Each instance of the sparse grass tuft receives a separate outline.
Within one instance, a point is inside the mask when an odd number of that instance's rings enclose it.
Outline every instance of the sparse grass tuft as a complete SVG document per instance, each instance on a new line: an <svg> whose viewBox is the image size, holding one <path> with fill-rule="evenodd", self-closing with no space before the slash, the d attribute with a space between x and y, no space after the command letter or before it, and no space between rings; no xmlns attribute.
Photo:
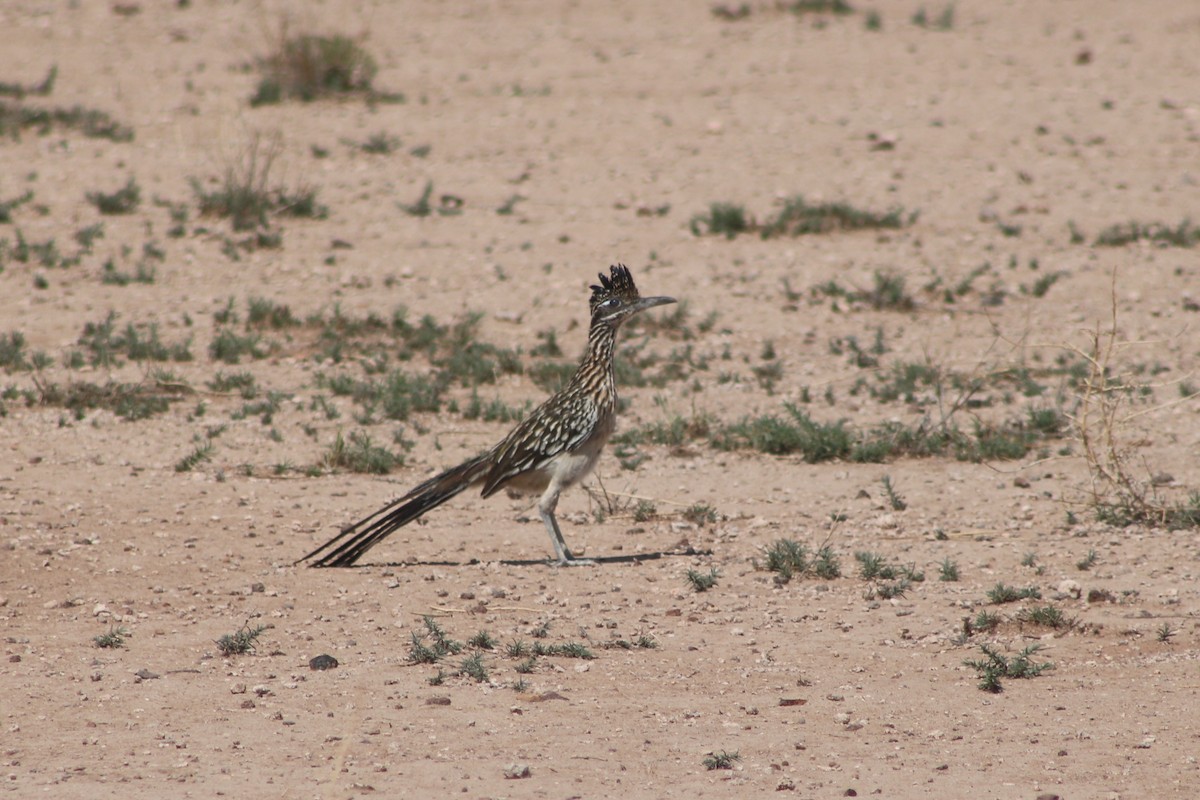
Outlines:
<svg viewBox="0 0 1200 800"><path fill-rule="evenodd" d="M355 431L351 433L347 442L340 431L324 457L324 465L330 469L344 468L356 473L385 474L395 467L403 464L403 457L392 452L386 448L373 443L369 434L362 431Z"/></svg>
<svg viewBox="0 0 1200 800"><path fill-rule="evenodd" d="M555 656L591 660L595 658L594 654L583 644L574 642L547 645L537 640L532 647L532 656Z"/></svg>
<svg viewBox="0 0 1200 800"><path fill-rule="evenodd" d="M412 663L434 663L449 655L458 654L462 649L462 644L450 638L442 627L430 616L426 615L422 618L425 629L423 632L413 632L411 636L411 644L408 660Z"/></svg>
<svg viewBox="0 0 1200 800"><path fill-rule="evenodd" d="M699 214L693 217L689 224L692 232L695 236L708 235L722 235L729 239L734 239L738 234L752 230L752 224L747 217L744 206L722 202L713 202L707 214Z"/></svg>
<svg viewBox="0 0 1200 800"><path fill-rule="evenodd" d="M192 470L201 463L211 459L214 448L213 441L209 438L203 438L194 448L192 451L180 459L175 465L175 472L187 472Z"/></svg>
<svg viewBox="0 0 1200 800"><path fill-rule="evenodd" d="M467 676L480 683L488 681L488 673L483 661L483 654L478 652L464 658L460 667L459 673Z"/></svg>
<svg viewBox="0 0 1200 800"><path fill-rule="evenodd" d="M34 197L34 193L31 189L9 200L0 201L0 224L11 224L13 221L13 211L32 200ZM1 258L0 260L0 267L3 266Z"/></svg>
<svg viewBox="0 0 1200 800"><path fill-rule="evenodd" d="M124 627L110 627L108 632L93 637L93 641L96 646L100 648L109 648L114 649L124 647L125 641L129 633Z"/></svg>
<svg viewBox="0 0 1200 800"><path fill-rule="evenodd" d="M1029 645L1010 660L985 643L980 648L984 655L984 659L974 660L965 660L964 664L976 670L980 679L979 688L987 692L998 693L1003 690L1001 678L1025 679L1034 677L1055 667L1049 662L1035 663L1031 658L1043 648L1040 644Z"/></svg>
<svg viewBox="0 0 1200 800"><path fill-rule="evenodd" d="M247 654L255 651L258 638L267 628L263 625L250 626L248 622L234 633L221 636L216 642L218 649L222 655L229 656Z"/></svg>
<svg viewBox="0 0 1200 800"><path fill-rule="evenodd" d="M327 97L346 96L360 96L372 101L403 102L403 96L378 92L371 86L378 70L375 60L355 39L342 35L322 35L308 34L289 36L285 30L281 35L277 51L259 61L260 81L251 102L252 107L293 99L308 102Z"/></svg>
<svg viewBox="0 0 1200 800"><path fill-rule="evenodd" d="M101 214L110 215L129 214L135 212L140 203L140 189L134 178L130 176L125 186L111 193L95 192L88 192L86 196L87 200L94 205Z"/></svg>
<svg viewBox="0 0 1200 800"><path fill-rule="evenodd" d="M1021 610L1016 617L1018 621L1023 623L1056 629L1071 628L1076 623L1061 612L1059 608L1049 605L1044 605Z"/></svg>
<svg viewBox="0 0 1200 800"><path fill-rule="evenodd" d="M959 569L956 563L947 557L939 564L939 580L945 582L957 582L960 578Z"/></svg>
<svg viewBox="0 0 1200 800"><path fill-rule="evenodd" d="M812 557L804 545L793 540L781 539L765 549L765 569L776 573L776 583L786 584L795 576L809 574L827 580L839 577L841 573L839 560L829 546L822 546Z"/></svg>
<svg viewBox="0 0 1200 800"><path fill-rule="evenodd" d="M40 135L46 136L54 129L76 130L89 138L105 139L119 143L131 142L135 137L131 127L119 123L106 113L76 105L69 108L42 108L19 103L15 104L0 102L0 136L6 135L17 139L25 129L32 129Z"/></svg>
<svg viewBox="0 0 1200 800"><path fill-rule="evenodd" d="M238 161L228 166L217 188L208 190L198 179L191 179L192 188L198 202L200 214L230 219L234 231L247 231L269 228L270 214L278 214L301 218L322 219L328 215L328 209L316 201L317 190L310 186L300 186L290 190L272 182L271 172L283 147L276 136L264 141L263 136L253 135ZM271 243L258 242L260 247Z"/></svg>
<svg viewBox="0 0 1200 800"><path fill-rule="evenodd" d="M993 604L1004 604L1018 601L1024 599L1041 599L1041 591L1035 587L1029 587L1018 589L1001 582L987 592L988 601Z"/></svg>
<svg viewBox="0 0 1200 800"><path fill-rule="evenodd" d="M886 499L890 508L896 511L902 511L907 509L907 503L899 494L896 490L889 475L882 476L882 483Z"/></svg>
<svg viewBox="0 0 1200 800"><path fill-rule="evenodd" d="M741 757L737 751L732 753L722 750L723 751L707 754L702 761L706 769L711 771L721 769L732 769L735 762L740 761Z"/></svg>
<svg viewBox="0 0 1200 800"><path fill-rule="evenodd" d="M1118 247L1141 241L1146 241L1163 246L1190 248L1200 244L1200 226L1196 226L1189 219L1185 219L1174 227L1159 223L1144 224L1135 222L1114 225L1103 230L1095 239L1094 246Z"/></svg>
<svg viewBox="0 0 1200 800"><path fill-rule="evenodd" d="M468 646L478 649L490 650L494 650L498 643L495 639L488 631L484 630L478 632L467 641Z"/></svg>
<svg viewBox="0 0 1200 800"><path fill-rule="evenodd" d="M845 0L791 0L791 2L784 3L781 7L789 12L797 15L812 14L824 14L847 15L854 13L854 8Z"/></svg>
<svg viewBox="0 0 1200 800"><path fill-rule="evenodd" d="M694 569L689 569L686 574L687 583L697 592L704 592L712 588L716 585L719 575L717 568L713 567L706 573L701 572Z"/></svg>
<svg viewBox="0 0 1200 800"><path fill-rule="evenodd" d="M777 216L762 226L761 235L765 239L787 236L828 233L835 231L851 231L867 229L899 229L914 223L917 217L917 212L906 213L898 208L883 212L863 211L845 203L837 202L812 205L798 195L786 201Z"/></svg>

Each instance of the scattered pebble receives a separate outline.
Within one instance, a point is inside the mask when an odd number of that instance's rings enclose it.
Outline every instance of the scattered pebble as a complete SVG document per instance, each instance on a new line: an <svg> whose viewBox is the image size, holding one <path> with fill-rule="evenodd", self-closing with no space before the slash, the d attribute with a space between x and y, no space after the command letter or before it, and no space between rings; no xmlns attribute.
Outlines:
<svg viewBox="0 0 1200 800"><path fill-rule="evenodd" d="M311 670L321 671L335 668L339 666L337 659L327 654L322 654L310 659L309 666Z"/></svg>

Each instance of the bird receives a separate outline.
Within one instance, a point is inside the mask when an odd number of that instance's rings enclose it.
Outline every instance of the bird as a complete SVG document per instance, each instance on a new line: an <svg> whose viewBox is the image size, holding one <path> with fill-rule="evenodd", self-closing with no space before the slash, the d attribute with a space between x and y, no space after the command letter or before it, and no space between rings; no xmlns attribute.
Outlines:
<svg viewBox="0 0 1200 800"><path fill-rule="evenodd" d="M570 381L517 424L505 438L488 450L425 481L368 516L341 529L340 533L298 560L314 567L349 567L396 530L476 485L485 499L503 488L521 494L540 494L536 507L551 539L558 566L591 565L594 561L574 557L566 543L554 513L561 493L581 481L593 469L616 424L617 390L613 367L618 330L625 321L650 308L677 302L674 297L660 296L641 297L626 265L611 265L609 275L599 274L599 284L591 285L590 318L586 351Z"/></svg>

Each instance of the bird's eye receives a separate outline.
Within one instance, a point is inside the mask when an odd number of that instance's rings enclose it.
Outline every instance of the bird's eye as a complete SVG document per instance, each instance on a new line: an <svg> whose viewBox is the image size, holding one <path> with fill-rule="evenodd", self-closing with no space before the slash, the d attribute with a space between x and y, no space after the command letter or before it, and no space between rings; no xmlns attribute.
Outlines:
<svg viewBox="0 0 1200 800"><path fill-rule="evenodd" d="M620 302L618 298L611 298L601 303L602 307L609 308L614 308L618 306Z"/></svg>

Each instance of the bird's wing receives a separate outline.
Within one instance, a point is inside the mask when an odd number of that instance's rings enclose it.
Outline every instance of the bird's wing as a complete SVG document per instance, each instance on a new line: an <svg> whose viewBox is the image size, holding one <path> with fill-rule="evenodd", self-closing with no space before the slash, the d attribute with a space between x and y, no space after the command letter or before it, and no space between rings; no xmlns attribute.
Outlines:
<svg viewBox="0 0 1200 800"><path fill-rule="evenodd" d="M572 452L582 445L597 428L600 412L593 398L580 394L556 395L529 415L493 450L492 466L484 478L482 495L487 498L514 477L543 468L564 452Z"/></svg>

